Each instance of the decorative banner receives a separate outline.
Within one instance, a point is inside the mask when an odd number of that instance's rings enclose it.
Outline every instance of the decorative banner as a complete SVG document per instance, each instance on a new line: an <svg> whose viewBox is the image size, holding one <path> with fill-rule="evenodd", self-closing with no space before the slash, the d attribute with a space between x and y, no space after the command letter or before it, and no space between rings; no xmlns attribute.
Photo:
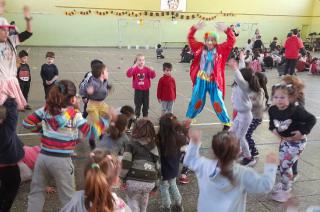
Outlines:
<svg viewBox="0 0 320 212"><path fill-rule="evenodd" d="M64 14L68 16L80 15L85 16L95 14L101 16L106 16L110 15L117 16L126 16L139 18L144 17L167 17L173 20L174 19L182 19L189 20L198 19L202 20L211 21L217 18L217 16L235 16L235 14L231 13L226 13L221 11L220 13L207 13L203 14L197 13L187 12L165 11L167 12L155 11L151 11L145 10L147 11L139 10L132 10L110 9L96 9L90 8L92 9L83 9L79 10L73 9L74 10L65 11Z"/></svg>
<svg viewBox="0 0 320 212"><path fill-rule="evenodd" d="M188 0L161 0L161 4L160 9L162 11L180 11L185 12L186 10L187 5L186 2Z"/></svg>

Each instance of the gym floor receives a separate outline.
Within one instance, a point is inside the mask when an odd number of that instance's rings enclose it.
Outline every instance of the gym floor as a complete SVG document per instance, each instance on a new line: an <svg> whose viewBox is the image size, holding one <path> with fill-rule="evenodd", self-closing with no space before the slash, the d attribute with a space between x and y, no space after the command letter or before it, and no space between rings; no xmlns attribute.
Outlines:
<svg viewBox="0 0 320 212"><path fill-rule="evenodd" d="M146 50L105 48L79 48L57 47L22 47L29 51L29 64L32 70L32 80L29 101L34 110L44 105L44 94L40 72L41 66L45 61L45 53L50 50L56 53L56 64L59 70L59 79L70 79L78 86L86 72L90 71L90 60L95 59L102 59L109 69L109 81L113 86L113 90L105 101L113 107L119 107L128 104L133 106L133 95L134 91L131 86L131 79L127 78L125 73L128 67L132 66L136 53L143 53L146 57L146 65L156 70L157 76L152 82L152 86L150 90L150 104L149 117L156 125L161 113L161 108L156 97L157 80L162 76L162 62L169 62L173 64L173 75L176 80L177 88L177 98L174 108L174 113L180 120L184 120L191 94L192 86L189 74L189 64L180 64L180 49L165 49L164 54L166 58L162 60L156 58L155 49ZM320 125L318 122L308 137L308 143L299 162L299 178L292 189L298 203L299 211L305 211L308 206L320 204L320 166L319 162L320 142ZM201 129L203 133L202 155L211 156L210 146L212 135L223 129L214 113L208 97L207 104L202 112L196 119L193 127ZM260 157L255 169L262 173L266 154L271 151L278 153L278 140L268 131L268 115L265 114L264 121L255 132L254 136L260 153ZM305 72L297 74L305 82L306 109L320 119L320 114L319 108L320 102L319 76L310 76ZM247 210L251 212L284 211L284 205L274 202L266 195L248 195ZM196 210L198 192L196 176L190 175L191 182L187 185L178 185L182 194L184 207L186 212L192 212ZM83 169L89 150L88 142L83 142L77 146L76 151L78 155L74 160L76 171L76 179L77 191L83 188ZM19 114L20 119L17 132L25 145L39 145L40 140L38 135L31 134L21 126L21 120L31 112L27 111ZM27 199L30 183L23 183L11 211L16 212L26 211L27 205ZM226 69L226 94L225 101L229 114L232 115L231 94L231 85L233 81L233 71ZM56 194L46 195L46 202L44 208L46 212L59 210L59 201ZM269 91L273 84L279 83L281 79L278 75L276 69L266 71ZM158 211L160 200L158 194L157 198L150 198L148 211L153 212Z"/></svg>

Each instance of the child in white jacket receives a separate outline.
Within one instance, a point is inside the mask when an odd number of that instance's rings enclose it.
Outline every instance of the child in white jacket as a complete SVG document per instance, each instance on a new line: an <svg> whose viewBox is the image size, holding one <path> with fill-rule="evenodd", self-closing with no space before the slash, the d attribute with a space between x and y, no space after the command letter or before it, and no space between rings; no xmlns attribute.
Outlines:
<svg viewBox="0 0 320 212"><path fill-rule="evenodd" d="M212 148L216 159L208 159L199 155L199 151L201 144L200 138L201 136L201 131L189 131L190 140L191 140L183 163L188 166L191 170L195 172L198 179L199 193L197 211L202 212L222 211L227 212L242 212L246 211L246 199L247 193L267 193L271 191L275 181L277 165L278 164L276 156L274 153L268 154L263 175L259 175L254 169L237 164L235 161L239 152L239 143L235 136L232 133L224 131L213 136L212 143Z"/></svg>

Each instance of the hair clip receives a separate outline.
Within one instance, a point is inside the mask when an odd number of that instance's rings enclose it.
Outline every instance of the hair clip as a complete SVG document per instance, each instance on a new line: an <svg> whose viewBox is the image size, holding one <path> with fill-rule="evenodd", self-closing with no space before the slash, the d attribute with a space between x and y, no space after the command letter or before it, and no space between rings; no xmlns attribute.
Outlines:
<svg viewBox="0 0 320 212"><path fill-rule="evenodd" d="M92 169L96 169L94 168L100 169L100 168L99 164L95 163L92 163L91 166Z"/></svg>
<svg viewBox="0 0 320 212"><path fill-rule="evenodd" d="M56 81L55 83L59 88L61 93L64 94L65 94L66 88L65 90L65 85L60 82L61 81Z"/></svg>

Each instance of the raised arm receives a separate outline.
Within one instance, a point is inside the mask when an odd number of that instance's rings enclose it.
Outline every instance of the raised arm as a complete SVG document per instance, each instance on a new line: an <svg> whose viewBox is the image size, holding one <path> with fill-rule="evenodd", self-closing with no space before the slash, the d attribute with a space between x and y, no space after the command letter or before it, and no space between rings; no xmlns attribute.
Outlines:
<svg viewBox="0 0 320 212"><path fill-rule="evenodd" d="M8 98L5 102L3 106L6 108L6 117L4 122L4 126L11 131L10 132L10 133L14 133L16 130L18 119L17 103L16 103L15 99L11 98Z"/></svg>
<svg viewBox="0 0 320 212"><path fill-rule="evenodd" d="M199 150L201 146L201 140L200 142L201 132L199 131L190 131L189 134L190 138L190 142L187 149L186 154L184 158L183 164L187 166L193 171L197 173L198 172L201 170L204 164L205 158L200 156L199 151Z"/></svg>
<svg viewBox="0 0 320 212"><path fill-rule="evenodd" d="M254 169L246 167L240 167L240 168L245 170L241 172L244 174L241 176L241 184L248 193L269 193L272 189L274 185L276 176L277 169L278 159L275 153L269 153L266 158L266 163L264 167L264 174L261 175L257 173Z"/></svg>
<svg viewBox="0 0 320 212"><path fill-rule="evenodd" d="M39 132L42 128L41 123L44 117L44 109L43 107L35 111L31 114L26 117L23 121L22 124L24 127L25 128L31 130L33 132Z"/></svg>
<svg viewBox="0 0 320 212"><path fill-rule="evenodd" d="M192 52L196 52L199 48L202 48L204 44L202 42L198 42L195 38L195 34L197 30L202 29L204 27L204 23L202 22L198 22L197 24L192 26L189 31L188 37L187 37L189 45L192 51Z"/></svg>
<svg viewBox="0 0 320 212"><path fill-rule="evenodd" d="M23 42L28 39L32 36L32 26L31 22L32 18L30 14L30 10L29 7L25 6L23 9L24 16L26 23L26 30L23 32L18 34L19 41L22 42Z"/></svg>
<svg viewBox="0 0 320 212"><path fill-rule="evenodd" d="M219 48L222 49L222 54L225 54L222 56L228 57L230 52L235 44L236 42L236 36L234 34L233 29L229 27L230 28L228 28L224 31L227 36L227 40L224 42L220 44L219 43Z"/></svg>

